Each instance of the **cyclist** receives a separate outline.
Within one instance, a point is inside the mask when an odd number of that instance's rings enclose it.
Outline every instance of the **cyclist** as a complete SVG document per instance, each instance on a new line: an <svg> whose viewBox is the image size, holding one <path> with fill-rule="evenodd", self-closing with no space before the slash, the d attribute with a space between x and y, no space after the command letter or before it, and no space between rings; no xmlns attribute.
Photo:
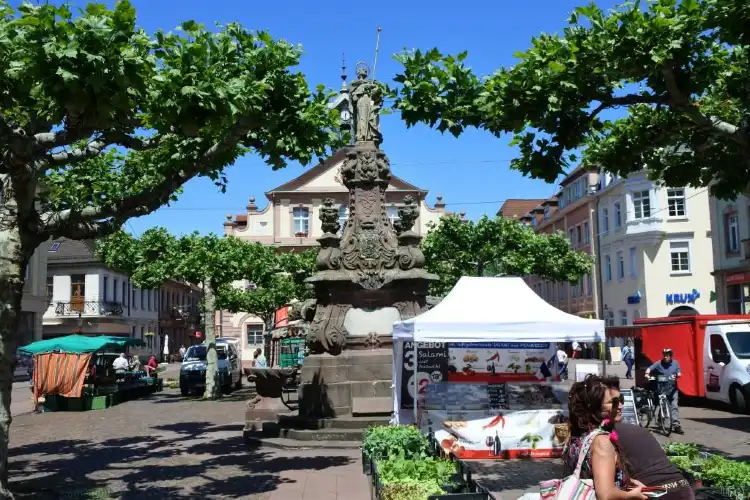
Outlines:
<svg viewBox="0 0 750 500"><path fill-rule="evenodd" d="M672 426L675 433L680 434L684 434L680 421L678 405L678 399L677 378L681 377L681 371L679 363L673 359L673 351L669 348L663 349L663 358L652 365L645 372L646 377L650 377L652 372L656 373L667 378L667 383L657 383L657 391L665 394L670 404Z"/></svg>

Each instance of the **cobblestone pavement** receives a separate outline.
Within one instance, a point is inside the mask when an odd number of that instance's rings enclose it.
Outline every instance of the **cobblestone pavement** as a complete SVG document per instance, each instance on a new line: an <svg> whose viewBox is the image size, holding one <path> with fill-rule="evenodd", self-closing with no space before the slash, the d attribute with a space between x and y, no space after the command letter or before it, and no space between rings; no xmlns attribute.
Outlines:
<svg viewBox="0 0 750 500"><path fill-rule="evenodd" d="M148 398L125 403L103 411L26 414L15 417L12 425L10 458L11 480L19 489L46 488L66 492L66 496L73 497L73 492L109 489L116 498L131 500L150 498L221 498L263 500L331 500L340 499L357 500L369 498L369 490L359 462L359 452L352 450L300 450L292 452L245 446L242 436L246 394L242 390L217 402L184 399L173 389Z"/></svg>
<svg viewBox="0 0 750 500"><path fill-rule="evenodd" d="M680 413L681 421L685 434L681 435L671 434L667 439L654 430L653 435L662 443L674 441L698 443L708 452L718 453L735 458L750 461L750 416L736 414L719 404L701 403L690 402L691 406L680 405Z"/></svg>

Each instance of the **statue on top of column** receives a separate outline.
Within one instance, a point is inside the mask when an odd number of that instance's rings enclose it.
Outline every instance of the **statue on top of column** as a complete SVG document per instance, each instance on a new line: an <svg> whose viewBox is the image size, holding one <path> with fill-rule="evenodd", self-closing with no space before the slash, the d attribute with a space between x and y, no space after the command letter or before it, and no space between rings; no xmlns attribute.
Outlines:
<svg viewBox="0 0 750 500"><path fill-rule="evenodd" d="M354 110L355 138L356 142L366 142L371 141L378 145L382 142L382 136L379 124L379 117L383 102L383 93L380 84L373 80L368 80L369 72L366 63L358 63L357 68L357 79L351 83L351 96Z"/></svg>

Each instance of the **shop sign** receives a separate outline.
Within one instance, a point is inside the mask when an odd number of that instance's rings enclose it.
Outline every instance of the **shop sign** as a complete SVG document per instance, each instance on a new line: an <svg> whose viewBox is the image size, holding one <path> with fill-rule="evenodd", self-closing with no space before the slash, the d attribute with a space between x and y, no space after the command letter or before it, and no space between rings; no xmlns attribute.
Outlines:
<svg viewBox="0 0 750 500"><path fill-rule="evenodd" d="M734 284L743 283L750 280L748 280L748 273L743 272L739 273L730 274L726 276L725 280L727 284Z"/></svg>
<svg viewBox="0 0 750 500"><path fill-rule="evenodd" d="M200 331L196 331L195 333L195 337L199 339L202 338L202 332Z"/></svg>
<svg viewBox="0 0 750 500"><path fill-rule="evenodd" d="M640 291L637 291L635 295L629 296L627 298L627 304L639 304L641 300L641 295Z"/></svg>
<svg viewBox="0 0 750 500"><path fill-rule="evenodd" d="M667 305L682 304L695 304L696 300L700 297L700 293L697 289L693 289L692 292L688 293L666 294L666 301Z"/></svg>

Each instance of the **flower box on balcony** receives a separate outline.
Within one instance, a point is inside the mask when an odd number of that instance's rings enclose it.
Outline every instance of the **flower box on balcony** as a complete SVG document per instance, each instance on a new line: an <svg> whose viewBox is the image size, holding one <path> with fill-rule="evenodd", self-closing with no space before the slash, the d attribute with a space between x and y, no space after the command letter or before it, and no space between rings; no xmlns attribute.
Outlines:
<svg viewBox="0 0 750 500"><path fill-rule="evenodd" d="M297 232L296 234L295 232L295 237L304 238L308 237L308 233L306 232Z"/></svg>

